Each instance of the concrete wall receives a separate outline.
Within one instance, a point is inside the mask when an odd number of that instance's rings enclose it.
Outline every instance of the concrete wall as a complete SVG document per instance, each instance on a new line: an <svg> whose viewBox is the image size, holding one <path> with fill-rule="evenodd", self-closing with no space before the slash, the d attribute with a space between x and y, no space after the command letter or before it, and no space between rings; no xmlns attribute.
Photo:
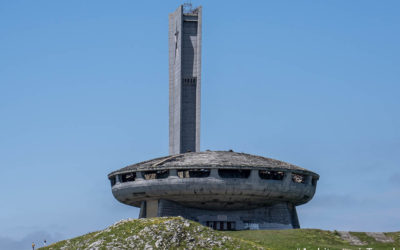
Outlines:
<svg viewBox="0 0 400 250"><path fill-rule="evenodd" d="M146 218L148 218L157 217L158 215L159 205L159 201L157 200L147 200L146 203Z"/></svg>
<svg viewBox="0 0 400 250"><path fill-rule="evenodd" d="M169 151L170 154L177 154L189 151L199 151L200 145L200 113L201 65L201 7L197 8L195 13L185 14L181 5L176 11L169 16L169 88L170 96L169 113L170 119L169 138L170 136Z"/></svg>
<svg viewBox="0 0 400 250"><path fill-rule="evenodd" d="M251 175L247 178L223 178L219 176L218 169L211 169L209 177L197 178L181 178L177 176L177 170L170 169L168 178L161 179L143 180L141 172L136 172L138 177L135 181L127 182L117 182L112 188L113 196L123 203L135 206L140 207L143 200L156 200L163 199L177 202L188 207L195 207L201 209L235 210L246 209L269 206L278 203L286 202L296 205L300 205L305 203L312 199L316 189L316 184L309 181L302 183L293 183L291 171L287 171L283 180L269 180L261 179L258 174L258 170L251 170Z"/></svg>
<svg viewBox="0 0 400 250"><path fill-rule="evenodd" d="M174 202L166 200L159 200L159 210L158 212L159 216L181 216L185 218L199 222L205 226L208 222L234 222L234 226L236 230L253 229L282 229L299 228L299 224L296 211L291 203L281 203L274 205L260 208L244 210L209 210L186 207ZM223 229L227 230L225 223ZM219 229L219 223L217 229Z"/></svg>
<svg viewBox="0 0 400 250"><path fill-rule="evenodd" d="M180 123L181 85L181 42L182 22L183 9L181 5L175 12L169 15L169 148L170 154L180 151Z"/></svg>

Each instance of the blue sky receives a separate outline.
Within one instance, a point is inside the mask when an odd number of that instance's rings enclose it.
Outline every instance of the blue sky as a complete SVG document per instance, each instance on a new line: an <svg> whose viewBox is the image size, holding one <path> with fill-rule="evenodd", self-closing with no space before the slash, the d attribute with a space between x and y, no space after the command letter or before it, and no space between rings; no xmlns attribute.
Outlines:
<svg viewBox="0 0 400 250"><path fill-rule="evenodd" d="M201 150L229 150L257 154L289 162L319 173L321 177L314 200L298 208L301 226L307 228L370 231L400 231L400 225L400 47L400 3L396 1L250 1L204 1L192 1L203 6L203 38ZM22 248L34 241L63 239L101 229L121 219L138 216L138 209L118 203L112 196L106 174L129 164L168 154L168 14L176 9L180 1L23 1L0 1L0 167L1 171L0 246Z"/></svg>

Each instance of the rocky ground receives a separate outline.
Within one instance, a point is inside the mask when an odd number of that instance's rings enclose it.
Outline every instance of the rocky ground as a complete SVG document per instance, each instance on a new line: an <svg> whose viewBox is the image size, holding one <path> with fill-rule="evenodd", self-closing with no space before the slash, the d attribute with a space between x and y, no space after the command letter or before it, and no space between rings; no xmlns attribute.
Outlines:
<svg viewBox="0 0 400 250"><path fill-rule="evenodd" d="M83 249L89 249L93 250L102 249L111 249L115 250L120 249L211 249L266 249L254 243L240 239L230 237L194 222L178 217L163 217L165 218L133 219L123 220L118 222L104 230L84 235L73 239L62 241L40 249L58 249L62 250Z"/></svg>

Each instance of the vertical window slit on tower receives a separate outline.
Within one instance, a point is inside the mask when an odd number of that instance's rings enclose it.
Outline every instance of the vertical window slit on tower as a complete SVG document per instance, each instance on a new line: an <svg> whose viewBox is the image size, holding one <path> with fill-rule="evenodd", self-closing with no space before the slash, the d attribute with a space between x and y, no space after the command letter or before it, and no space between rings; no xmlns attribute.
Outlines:
<svg viewBox="0 0 400 250"><path fill-rule="evenodd" d="M195 84L196 82L196 77L184 77L183 79L183 83L188 84Z"/></svg>

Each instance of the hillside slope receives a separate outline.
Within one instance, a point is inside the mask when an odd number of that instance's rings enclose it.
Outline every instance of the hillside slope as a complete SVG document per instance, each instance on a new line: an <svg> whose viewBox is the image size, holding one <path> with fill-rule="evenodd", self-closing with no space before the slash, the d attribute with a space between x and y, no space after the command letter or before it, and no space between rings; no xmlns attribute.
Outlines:
<svg viewBox="0 0 400 250"><path fill-rule="evenodd" d="M123 220L101 231L91 233L68 240L63 241L41 248L50 250L61 249L69 250L76 249L265 249L252 242L241 239L233 238L222 233L203 226L198 223L184 219L181 217L160 217L162 218L139 219L133 219Z"/></svg>
<svg viewBox="0 0 400 250"><path fill-rule="evenodd" d="M42 249L46 249L50 250L61 249L69 250L76 249L190 249L305 249L354 249L354 250L371 248L376 249L400 249L400 232L386 233L376 233L346 232L328 231L313 229L273 230L233 231L219 232L203 226L195 222L184 219L180 217L164 217L160 218L140 219L129 219L118 222L104 230L87 234L73 239L58 242Z"/></svg>
<svg viewBox="0 0 400 250"><path fill-rule="evenodd" d="M379 249L400 250L400 232L384 233L386 234L381 233L377 235L371 235L371 233L357 232L344 232L330 231L315 229L293 229L289 230L264 230L242 231L237 231L225 232L226 235L237 238L245 239L264 247L268 247L272 249L311 249L315 250L320 249L322 250L327 249L332 250L336 249L357 250L362 249L364 250L368 248L373 249ZM343 235L349 235L351 240L347 237Z"/></svg>

